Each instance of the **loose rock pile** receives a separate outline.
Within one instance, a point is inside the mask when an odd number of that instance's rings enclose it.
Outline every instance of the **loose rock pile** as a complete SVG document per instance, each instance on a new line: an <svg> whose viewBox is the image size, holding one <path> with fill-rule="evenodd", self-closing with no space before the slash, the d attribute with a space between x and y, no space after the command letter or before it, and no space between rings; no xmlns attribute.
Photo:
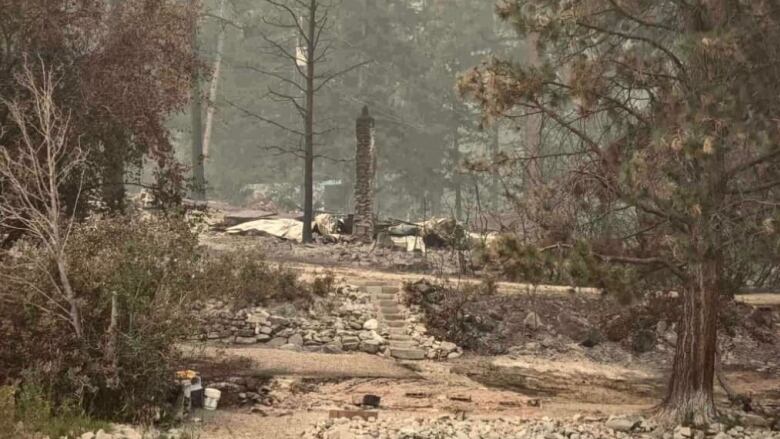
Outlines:
<svg viewBox="0 0 780 439"><path fill-rule="evenodd" d="M421 349L425 350L427 359L438 360L455 359L463 356L463 350L453 342L443 341L437 339L433 336L427 334L427 330L424 324L420 323L414 323L407 326L406 332L409 336ZM409 318L413 322L418 322L422 320L422 316L414 314Z"/></svg>
<svg viewBox="0 0 780 439"><path fill-rule="evenodd" d="M381 333L370 296L353 286L341 286L331 295L315 304L306 315L288 304L276 307L263 307L259 306L235 310L228 304L218 300L211 300L198 306L197 314L200 330L198 339L248 345L262 343L269 347L291 350L336 353L344 351L361 351L374 354L384 352L387 344L386 335Z"/></svg>
<svg viewBox="0 0 780 439"><path fill-rule="evenodd" d="M86 432L79 436L78 439L182 439L193 436L182 428L174 428L164 432L151 428L143 429L126 425L112 425L109 433L101 429L95 432Z"/></svg>
<svg viewBox="0 0 780 439"><path fill-rule="evenodd" d="M535 420L503 419L459 420L449 416L444 416L439 418L410 420L402 422L380 419L363 420L359 419L331 419L320 423L301 436L306 439L449 439L582 439L627 438L701 439L709 438L718 439L780 439L780 432L738 426L728 429L719 423L705 430L698 430L681 426L669 431L658 431L652 423L641 418L617 417L605 421L584 419L580 416L576 416L570 421L562 421L545 418Z"/></svg>

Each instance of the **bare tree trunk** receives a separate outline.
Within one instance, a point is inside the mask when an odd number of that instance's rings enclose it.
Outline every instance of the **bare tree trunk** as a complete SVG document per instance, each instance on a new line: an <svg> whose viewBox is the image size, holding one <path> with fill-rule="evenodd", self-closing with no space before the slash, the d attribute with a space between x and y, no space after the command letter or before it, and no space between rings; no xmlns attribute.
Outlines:
<svg viewBox="0 0 780 439"><path fill-rule="evenodd" d="M70 283L65 262L65 255L60 255L56 260L59 279L66 299L69 306L69 315L71 324L73 327L75 335L80 339L83 337L83 330L82 328L80 312L74 291Z"/></svg>
<svg viewBox="0 0 780 439"><path fill-rule="evenodd" d="M109 387L115 388L119 385L118 372L118 328L119 313L118 296L117 291L112 291L111 296L111 307L110 322L105 335L106 341L106 345L104 351L104 358L106 363L109 368L110 378L108 379Z"/></svg>
<svg viewBox="0 0 780 439"><path fill-rule="evenodd" d="M491 208L495 211L499 210L500 185L498 173L498 169L493 169L490 196L490 202ZM500 133L498 123L496 120L493 127L491 143L491 160L496 163L500 149Z"/></svg>
<svg viewBox="0 0 780 439"><path fill-rule="evenodd" d="M204 166L202 101L200 79L199 75L195 74L192 77L191 91L192 95L191 120L192 142L192 155L193 181L194 186L192 197L197 200L205 200L206 196L205 191L205 173ZM199 52L198 37L198 25L196 16L196 22L193 27L192 44L192 49L195 54ZM190 0L194 3L197 0Z"/></svg>
<svg viewBox="0 0 780 439"><path fill-rule="evenodd" d="M453 166L453 183L455 195L455 216L457 220L461 220L463 218L462 193L462 184L460 171L459 167L461 158L459 146L459 134L458 130L459 126L458 118L456 117L453 134L452 154Z"/></svg>
<svg viewBox="0 0 780 439"><path fill-rule="evenodd" d="M18 79L19 86L27 92L33 103L34 114L27 116L20 102L5 102L12 120L20 132L22 141L13 157L6 148L0 148L0 178L5 186L0 194L0 226L17 228L37 240L53 264L45 268L55 295L51 295L40 289L33 289L45 300L38 307L69 322L77 338L84 337L78 300L69 279L66 246L74 218L62 204L61 191L73 180L80 186L83 182L86 154L77 145L72 145L68 117L62 114L54 101L55 78L45 66L40 66L41 80L37 79L29 65L25 63L23 74ZM2 273L2 281L24 286L29 284L28 280L13 274ZM79 190L73 203L78 202Z"/></svg>
<svg viewBox="0 0 780 439"><path fill-rule="evenodd" d="M306 78L306 100L305 123L305 179L303 239L304 243L312 242L313 200L313 165L314 157L313 153L314 133L314 102L315 86L314 82L315 68L315 44L317 25L316 21L317 3L318 0L310 0L309 8L306 69L307 73Z"/></svg>
<svg viewBox="0 0 780 439"><path fill-rule="evenodd" d="M694 269L694 279L682 294L683 313L678 326L678 336L672 374L668 394L662 405L661 414L677 422L688 422L698 426L710 422L716 415L713 390L715 371L716 341L717 330L720 265L717 260L706 260Z"/></svg>
<svg viewBox="0 0 780 439"><path fill-rule="evenodd" d="M208 159L210 152L210 148L217 95L221 73L221 69L226 33L226 27L224 22L220 22L220 30L218 34L217 41L216 52L214 61L213 76L210 83L205 126L203 137L203 158L204 162ZM224 20L226 0L221 0L219 7L218 18Z"/></svg>

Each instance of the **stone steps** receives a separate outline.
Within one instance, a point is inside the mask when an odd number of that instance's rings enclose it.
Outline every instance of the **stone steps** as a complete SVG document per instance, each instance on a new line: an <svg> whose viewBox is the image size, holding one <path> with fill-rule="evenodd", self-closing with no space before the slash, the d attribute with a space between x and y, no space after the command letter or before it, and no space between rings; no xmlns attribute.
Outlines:
<svg viewBox="0 0 780 439"><path fill-rule="evenodd" d="M421 349L415 340L410 336L406 334L407 321L400 303L399 304L397 294L401 288L383 285L368 285L364 287L367 292L371 294L379 312L377 316L380 322L380 327L387 329L390 334L386 337L389 347L391 356L400 360L421 360L425 358L425 350Z"/></svg>
<svg viewBox="0 0 780 439"><path fill-rule="evenodd" d="M418 349L396 348L391 348L391 356L397 359L408 360L423 360L425 357L425 351Z"/></svg>
<svg viewBox="0 0 780 439"><path fill-rule="evenodd" d="M391 352L395 349L417 349L418 347L417 343L413 341L396 341L390 340L389 343L389 347L390 345Z"/></svg>
<svg viewBox="0 0 780 439"><path fill-rule="evenodd" d="M386 321L390 321L405 320L404 316L400 313L392 313L382 312L382 316Z"/></svg>

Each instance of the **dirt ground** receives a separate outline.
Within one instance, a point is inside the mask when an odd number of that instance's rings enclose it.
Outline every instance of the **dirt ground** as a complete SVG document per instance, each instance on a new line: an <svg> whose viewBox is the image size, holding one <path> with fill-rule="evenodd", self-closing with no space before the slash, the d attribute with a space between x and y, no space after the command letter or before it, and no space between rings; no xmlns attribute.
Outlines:
<svg viewBox="0 0 780 439"><path fill-rule="evenodd" d="M207 348L197 353L205 363L226 361L232 365L229 374L271 377L281 383L306 382L305 391L288 391L283 384L278 391L278 404L253 410L249 407L231 407L212 412L194 413L202 421L194 425L201 438L225 439L252 438L297 438L309 427L328 418L328 410L353 408L352 397L373 394L381 396L382 402L378 411L381 419L404 419L441 416L445 414L474 418L538 418L569 419L576 416L604 419L611 414L646 413L661 399L668 377L668 361L632 361L608 364L577 355L548 357L526 356L481 356L470 354L446 363L426 361L405 363L366 354L329 354L293 352L262 348ZM749 395L769 408L780 410L780 357L760 369L749 363L731 365L724 373L735 390ZM282 259L277 261L309 278L326 271L349 283L361 285L410 282L420 278L420 273L394 271L378 267L358 267L342 264L303 263L300 258ZM780 295L768 294L739 295L739 300L752 306L780 306ZM528 292L527 285L501 282L498 290L506 295ZM571 288L564 286L544 286L536 294L555 295L571 294ZM218 249L228 249L232 244L231 240L219 238L206 244ZM474 278L450 277L450 282L479 282ZM718 389L718 401L725 406L728 400L722 390ZM600 294L595 289L578 289L578 294Z"/></svg>
<svg viewBox="0 0 780 439"><path fill-rule="evenodd" d="M202 419L197 428L203 438L225 439L244 438L298 438L306 428L328 418L328 410L356 408L352 405L353 397L368 394L380 395L382 399L379 415L382 419L434 418L443 415L457 415L472 418L569 419L575 416L601 420L612 414L646 413L660 400L666 380L666 371L633 369L584 361L550 361L546 359L468 356L453 362L441 363L424 361L400 366L389 360L367 355L299 354L269 349L241 348L222 351L218 354L252 358L244 373L287 372L274 378L287 383L304 380L309 384L306 392L284 392L280 402L253 414L248 407L233 407L212 412L195 413ZM736 389L765 402L780 403L780 379L777 375L750 371L727 371L727 377ZM719 390L718 396L721 403L726 405L726 396ZM373 376L359 377L369 371Z"/></svg>

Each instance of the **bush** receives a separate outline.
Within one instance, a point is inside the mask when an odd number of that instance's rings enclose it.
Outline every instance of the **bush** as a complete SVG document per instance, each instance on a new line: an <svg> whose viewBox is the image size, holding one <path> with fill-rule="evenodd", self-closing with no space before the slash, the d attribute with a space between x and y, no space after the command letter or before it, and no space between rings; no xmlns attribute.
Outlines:
<svg viewBox="0 0 780 439"><path fill-rule="evenodd" d="M189 332L189 320L183 307L194 290L192 275L199 262L197 239L181 219L164 217L146 219L118 217L96 219L77 226L73 231L66 251L71 284L77 295L83 326L83 336L78 338L68 323L51 311L55 307L43 299L48 290L56 287L47 278L49 264L33 246L22 247L13 266L25 271L14 275L25 280L0 291L0 295L8 305L1 308L2 331L14 333L13 341L0 345L0 381L22 377L23 368L32 370L43 379L34 384L48 390L38 398L50 404L50 412L73 414L77 408L86 416L118 420L151 420L165 404L174 388L173 373L178 357L174 344ZM29 381L23 380L23 389L31 389Z"/></svg>
<svg viewBox="0 0 780 439"><path fill-rule="evenodd" d="M71 401L65 401L54 407L52 403L52 398L39 379L31 376L32 372L25 383L20 389L17 397L15 415L24 433L38 433L51 438L68 437L77 437L83 433L102 429L109 430L109 424L97 421L85 415L81 407Z"/></svg>
<svg viewBox="0 0 780 439"><path fill-rule="evenodd" d="M188 223L178 216L153 217L109 217L92 219L75 227L66 248L69 278L77 297L82 319L83 336L79 338L56 304L44 299L58 286L50 281L51 263L43 252L28 244L17 245L12 263L1 265L0 270L14 270L14 278L21 280L11 285L0 282L0 372L0 384L22 377L23 389L47 389L28 400L48 403L41 411L58 415L57 419L86 418L149 422L167 414L168 403L175 394L174 370L182 363L176 343L193 333L196 322L191 318L189 305L199 299L217 298L241 307L276 301L311 303L316 296L329 294L333 287L333 276L321 277L312 284L303 283L295 272L266 263L261 252L249 248L211 255L198 247L197 237ZM38 426L46 422L29 419L30 424ZM28 376L42 377L31 384Z"/></svg>
<svg viewBox="0 0 780 439"><path fill-rule="evenodd" d="M21 434L17 429L15 420L16 416L15 405L15 394L16 390L14 386L8 385L0 386L0 439L17 437Z"/></svg>
<svg viewBox="0 0 780 439"><path fill-rule="evenodd" d="M276 302L286 302L310 304L315 297L325 296L333 290L334 280L332 276L317 277L310 285L301 281L297 273L281 266L277 267L267 263L261 250L249 247L212 254L203 258L195 275L195 282L198 299L218 299L229 302L237 309Z"/></svg>
<svg viewBox="0 0 780 439"><path fill-rule="evenodd" d="M496 284L489 279L481 284L466 284L460 287L455 287L448 284L433 284L423 280L405 285L405 299L407 306L418 306L422 309L425 320L426 327L429 333L437 338L453 342L465 348L481 351L485 350L484 339L480 336L486 331L491 330L492 320L473 312L472 308L483 299L496 293Z"/></svg>

